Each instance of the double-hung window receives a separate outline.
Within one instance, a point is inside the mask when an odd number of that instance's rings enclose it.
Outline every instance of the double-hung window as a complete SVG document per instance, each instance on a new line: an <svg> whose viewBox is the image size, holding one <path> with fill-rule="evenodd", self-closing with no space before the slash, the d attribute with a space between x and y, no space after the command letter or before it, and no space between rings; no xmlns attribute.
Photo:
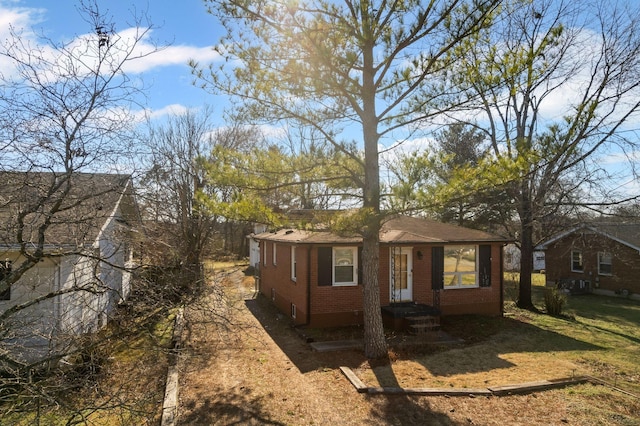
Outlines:
<svg viewBox="0 0 640 426"><path fill-rule="evenodd" d="M339 246L333 247L325 246L317 248L317 260L318 286L354 286L358 285L358 262L359 252L358 247L351 247Z"/></svg>
<svg viewBox="0 0 640 426"><path fill-rule="evenodd" d="M583 256L581 251L577 250L572 250L571 253L571 271L574 272L584 272Z"/></svg>
<svg viewBox="0 0 640 426"><path fill-rule="evenodd" d="M332 270L333 274L333 286L346 286L357 285L357 262L358 258L357 253L357 247L333 247L333 266Z"/></svg>
<svg viewBox="0 0 640 426"><path fill-rule="evenodd" d="M263 264L266 268L267 264L267 241L263 240L264 241L261 241L262 246L262 250Z"/></svg>
<svg viewBox="0 0 640 426"><path fill-rule="evenodd" d="M612 275L612 257L611 253L605 252L598 252L598 275Z"/></svg>
<svg viewBox="0 0 640 426"><path fill-rule="evenodd" d="M296 246L291 246L291 280L296 282L297 278L297 269L296 250Z"/></svg>
<svg viewBox="0 0 640 426"><path fill-rule="evenodd" d="M274 266L277 265L277 246L276 242L273 242L272 249L272 262Z"/></svg>
<svg viewBox="0 0 640 426"><path fill-rule="evenodd" d="M478 274L478 253L477 246L471 245L457 245L453 246L444 246L444 288L468 288L479 287Z"/></svg>

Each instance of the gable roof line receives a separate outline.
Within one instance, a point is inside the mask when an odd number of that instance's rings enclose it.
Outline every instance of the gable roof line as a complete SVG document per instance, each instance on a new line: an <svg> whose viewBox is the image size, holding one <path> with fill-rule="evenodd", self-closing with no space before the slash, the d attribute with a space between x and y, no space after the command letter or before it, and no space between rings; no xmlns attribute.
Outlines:
<svg viewBox="0 0 640 426"><path fill-rule="evenodd" d="M583 229L587 229L610 239L628 247L637 251L640 253L640 247L632 243L621 238L604 231L598 228L594 225L587 225L585 224L576 226L562 233L560 233L548 240L536 246L536 249L545 250L550 244L554 243L579 230Z"/></svg>
<svg viewBox="0 0 640 426"><path fill-rule="evenodd" d="M442 240L443 239L426 236L421 236L413 232L401 230L391 230L384 233L389 234L396 232L398 236L403 235L401 236L407 235L411 236L415 238L415 240L407 240L403 242L409 243L413 242L418 243L422 243L427 242L423 240L430 240L435 243L441 243L446 241ZM388 240L381 237L379 242L382 244L393 244L395 240L391 239Z"/></svg>
<svg viewBox="0 0 640 426"><path fill-rule="evenodd" d="M98 247L103 235L110 224L115 218L116 214L127 191L127 190L131 184L131 178L129 177L126 182L126 183L117 200L110 214L103 224L94 241L93 245L94 249Z"/></svg>

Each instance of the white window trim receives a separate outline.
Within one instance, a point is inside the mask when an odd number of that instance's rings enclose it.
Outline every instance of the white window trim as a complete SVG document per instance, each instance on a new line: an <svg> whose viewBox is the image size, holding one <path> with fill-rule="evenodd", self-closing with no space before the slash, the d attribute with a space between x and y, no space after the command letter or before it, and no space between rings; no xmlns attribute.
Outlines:
<svg viewBox="0 0 640 426"><path fill-rule="evenodd" d="M291 306L291 317L294 319L296 319L297 313L297 309L296 305L292 303Z"/></svg>
<svg viewBox="0 0 640 426"><path fill-rule="evenodd" d="M273 242L272 251L272 262L274 266L277 265L277 246L276 242Z"/></svg>
<svg viewBox="0 0 640 426"><path fill-rule="evenodd" d="M584 259L582 256L582 251L580 250L571 250L570 255L570 268L572 272L584 272ZM580 269L574 269L574 253L578 253L580 255L582 262L582 268Z"/></svg>
<svg viewBox="0 0 640 426"><path fill-rule="evenodd" d="M267 266L267 244L266 240L260 241L262 242L260 243L264 245L262 247L263 265L266 266Z"/></svg>
<svg viewBox="0 0 640 426"><path fill-rule="evenodd" d="M475 253L475 266L474 277L475 283L472 285L465 285L461 284L462 278L461 280L462 275L469 275L472 273L470 271L454 272L443 272L444 278L443 290L463 289L478 288L480 287L479 278L479 245L469 244L450 244L444 246L445 253L448 247L474 247ZM447 277L451 277L456 275L457 279L457 285L446 285Z"/></svg>
<svg viewBox="0 0 640 426"><path fill-rule="evenodd" d="M296 250L296 246L292 244L291 249L291 280L293 281L297 281L297 267Z"/></svg>
<svg viewBox="0 0 640 426"><path fill-rule="evenodd" d="M598 268L598 275L607 276L611 276L614 274L611 272L602 272L601 269L601 264L603 264L602 259L605 255L609 255L609 261L608 265L610 266L611 271L613 271L612 265L613 263L613 256L611 253L607 252L598 252L597 254Z"/></svg>
<svg viewBox="0 0 640 426"><path fill-rule="evenodd" d="M358 284L358 247L353 246L345 247L341 246L337 246L332 248L332 285L336 287L357 286ZM336 249L341 250L350 249L352 252L353 265L352 281L339 282L338 284L336 281L335 271L336 265Z"/></svg>

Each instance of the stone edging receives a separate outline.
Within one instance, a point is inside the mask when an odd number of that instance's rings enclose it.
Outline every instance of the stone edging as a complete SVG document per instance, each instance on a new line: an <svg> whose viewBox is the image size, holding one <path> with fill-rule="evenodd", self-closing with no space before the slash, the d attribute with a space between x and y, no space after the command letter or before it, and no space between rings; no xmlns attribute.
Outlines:
<svg viewBox="0 0 640 426"><path fill-rule="evenodd" d="M177 424L178 412L178 372L177 363L178 357L175 351L179 349L181 345L182 333L184 323L183 309L180 309L176 314L171 344L171 349L175 352L170 360L165 387L165 393L163 402L162 413L161 426L174 426Z"/></svg>

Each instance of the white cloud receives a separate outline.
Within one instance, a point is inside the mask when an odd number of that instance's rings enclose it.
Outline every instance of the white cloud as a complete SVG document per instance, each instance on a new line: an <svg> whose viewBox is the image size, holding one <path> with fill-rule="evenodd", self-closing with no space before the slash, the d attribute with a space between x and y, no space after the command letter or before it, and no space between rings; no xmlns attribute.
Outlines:
<svg viewBox="0 0 640 426"><path fill-rule="evenodd" d="M7 39L10 35L9 30L11 26L17 31L23 33L20 35L31 38L33 34L31 31L32 27L36 24L43 21L43 16L46 11L44 9L10 6L0 3L0 39Z"/></svg>
<svg viewBox="0 0 640 426"><path fill-rule="evenodd" d="M617 151L606 155L598 159L598 163L605 165L627 164L631 163L640 164L640 151L634 151L627 153Z"/></svg>
<svg viewBox="0 0 640 426"><path fill-rule="evenodd" d="M132 51L131 57L136 59L125 62L123 71L130 74L138 74L162 67L180 65L186 67L189 60L206 63L215 62L221 57L211 46L171 45L158 50L156 45L153 41L153 32L146 28L132 28L121 30L110 38L114 44L111 51L114 55L114 63L124 59L116 53ZM24 7L18 6L13 2L4 3L0 0L0 40L7 40L12 41L17 38L11 35L10 31L11 27L18 33L20 42L41 50L46 58L51 59L57 56L48 45L42 44L34 30L39 23L44 22L46 13L46 9ZM64 40L65 45L72 48L76 53L81 52L82 59L89 67L95 62L96 58L92 59L92 49L88 49L85 41L96 38L94 33L79 35L72 40ZM6 75L11 75L14 68L11 63L4 58L0 58L0 66Z"/></svg>
<svg viewBox="0 0 640 426"><path fill-rule="evenodd" d="M156 119L160 119L169 116L176 116L183 115L190 109L183 105L177 104L170 104L172 105L167 105L161 109L150 111L146 110L143 112L145 117L147 117L152 120Z"/></svg>
<svg viewBox="0 0 640 426"><path fill-rule="evenodd" d="M207 63L219 60L220 56L211 46L201 47L185 45L168 46L154 52L157 47L150 42L150 33L139 42L134 51L134 56L138 56L138 58L126 64L124 71L128 73L142 73L157 68L167 66L186 66L190 60ZM132 43L136 29L130 29L119 34L124 39Z"/></svg>

